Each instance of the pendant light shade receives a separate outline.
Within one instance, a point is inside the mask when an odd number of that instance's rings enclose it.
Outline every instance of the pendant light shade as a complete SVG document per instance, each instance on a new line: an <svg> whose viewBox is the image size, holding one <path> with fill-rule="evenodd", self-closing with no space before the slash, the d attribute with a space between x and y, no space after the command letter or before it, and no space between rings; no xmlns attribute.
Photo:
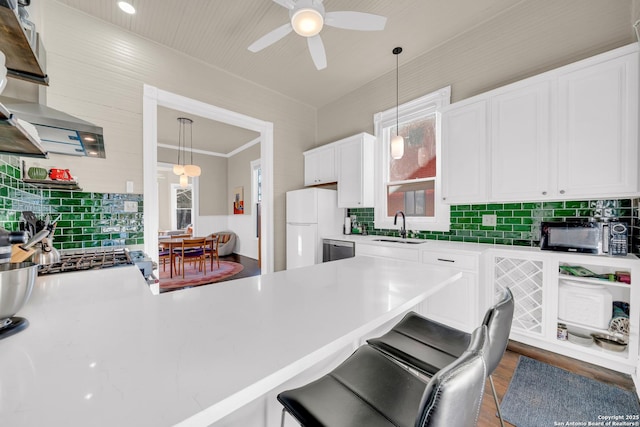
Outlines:
<svg viewBox="0 0 640 427"><path fill-rule="evenodd" d="M201 172L201 168L196 165L190 164L184 166L184 174L190 177L195 177L200 176Z"/></svg>
<svg viewBox="0 0 640 427"><path fill-rule="evenodd" d="M401 52L402 54L402 47L395 47L392 52L396 57L396 134L391 140L390 145L391 157L397 160L402 158L404 154L404 138L399 135L399 62L398 57Z"/></svg>
<svg viewBox="0 0 640 427"><path fill-rule="evenodd" d="M185 186L186 188L189 182L188 176L183 174L184 175L180 175L180 186L184 188Z"/></svg>
<svg viewBox="0 0 640 427"><path fill-rule="evenodd" d="M392 137L391 142L391 155L393 159L400 159L403 157L404 153L404 140L402 136L398 135Z"/></svg>
<svg viewBox="0 0 640 427"><path fill-rule="evenodd" d="M184 166L180 164L175 164L177 165L173 165L173 172L174 174L179 176L183 174L184 172Z"/></svg>
<svg viewBox="0 0 640 427"><path fill-rule="evenodd" d="M193 164L193 154L192 131L192 126L193 120L187 118L182 117L178 118L179 126L179 133L178 140L179 144L178 149L178 160L177 164L173 166L173 173L181 177L181 186L183 181L182 176L186 174L186 177L193 177L200 176L201 172L201 168L198 166ZM190 164L185 165L186 149L186 142L187 132L189 136L191 153L190 156ZM180 160L182 155L182 163Z"/></svg>

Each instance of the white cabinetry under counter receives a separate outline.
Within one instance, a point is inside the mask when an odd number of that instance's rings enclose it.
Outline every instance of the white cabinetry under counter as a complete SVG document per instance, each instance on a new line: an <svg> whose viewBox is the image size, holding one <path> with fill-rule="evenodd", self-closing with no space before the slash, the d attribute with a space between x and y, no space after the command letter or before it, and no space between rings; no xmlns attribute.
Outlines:
<svg viewBox="0 0 640 427"><path fill-rule="evenodd" d="M479 280L480 276L481 256L482 252L469 252L434 250L421 250L421 259L423 263L433 265L447 265L462 270L462 278L444 288L428 298L424 304L425 308L424 316L457 329L472 332L481 322L479 310L480 284Z"/></svg>
<svg viewBox="0 0 640 427"><path fill-rule="evenodd" d="M508 287L514 293L515 309L510 339L628 374L636 373L639 347L638 329L640 322L640 291L637 283L640 279L640 261L636 256L616 257L549 252L514 248L510 249L492 249L487 260L487 283L492 284L486 296L485 308L494 303L495 292ZM601 327L609 324L614 312L611 300L616 304L628 304L628 326L627 347L617 351L602 348L588 338L595 333L609 333L609 327ZM568 266L601 277L615 277L616 273L627 272L631 283L565 274ZM570 335L573 331L578 339L568 341L563 334L568 330ZM575 287L576 292L565 292L563 286ZM602 298L603 293L609 298Z"/></svg>

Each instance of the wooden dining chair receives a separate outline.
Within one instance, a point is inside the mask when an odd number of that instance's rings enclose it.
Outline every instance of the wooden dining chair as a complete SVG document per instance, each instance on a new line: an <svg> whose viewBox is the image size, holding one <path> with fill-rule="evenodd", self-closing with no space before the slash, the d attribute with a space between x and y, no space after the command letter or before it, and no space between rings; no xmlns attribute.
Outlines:
<svg viewBox="0 0 640 427"><path fill-rule="evenodd" d="M213 261L215 256L217 264L217 268L220 268L219 257L218 245L219 239L216 234L212 234L206 239L214 239L207 241L206 251L206 256L210 258L210 270L213 271Z"/></svg>
<svg viewBox="0 0 640 427"><path fill-rule="evenodd" d="M180 269L183 279L185 276L184 266L185 260L189 260L191 262L199 261L199 271L203 271L203 274L206 274L206 238L184 238L181 247L174 250L174 263L178 258L180 261Z"/></svg>
<svg viewBox="0 0 640 427"><path fill-rule="evenodd" d="M170 265L171 263L171 250L170 248L166 248L160 247L158 251L159 259L162 264L163 271L166 271L166 265L167 261ZM173 268L172 264L170 267Z"/></svg>

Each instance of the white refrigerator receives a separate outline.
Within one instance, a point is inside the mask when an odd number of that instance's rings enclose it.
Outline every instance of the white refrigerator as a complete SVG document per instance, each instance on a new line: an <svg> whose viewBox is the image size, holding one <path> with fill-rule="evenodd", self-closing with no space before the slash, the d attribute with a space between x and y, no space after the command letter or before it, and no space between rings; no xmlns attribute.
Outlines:
<svg viewBox="0 0 640 427"><path fill-rule="evenodd" d="M298 190L286 192L286 268L289 269L312 265L322 262L322 238L342 234L345 213L344 208L337 208L337 191L328 189L309 188Z"/></svg>

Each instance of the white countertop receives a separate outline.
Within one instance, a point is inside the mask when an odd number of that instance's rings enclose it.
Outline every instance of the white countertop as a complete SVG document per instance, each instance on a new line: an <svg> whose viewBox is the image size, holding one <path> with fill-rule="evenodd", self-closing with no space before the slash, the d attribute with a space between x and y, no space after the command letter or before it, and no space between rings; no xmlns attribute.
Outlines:
<svg viewBox="0 0 640 427"><path fill-rule="evenodd" d="M27 318L31 324L25 330L0 341L0 426L166 426L173 425L206 426L265 393L363 335L408 310L442 287L460 277L456 270L415 263L367 257L357 257L339 261L152 296L136 266L43 276L38 279L30 300L17 315Z"/></svg>

